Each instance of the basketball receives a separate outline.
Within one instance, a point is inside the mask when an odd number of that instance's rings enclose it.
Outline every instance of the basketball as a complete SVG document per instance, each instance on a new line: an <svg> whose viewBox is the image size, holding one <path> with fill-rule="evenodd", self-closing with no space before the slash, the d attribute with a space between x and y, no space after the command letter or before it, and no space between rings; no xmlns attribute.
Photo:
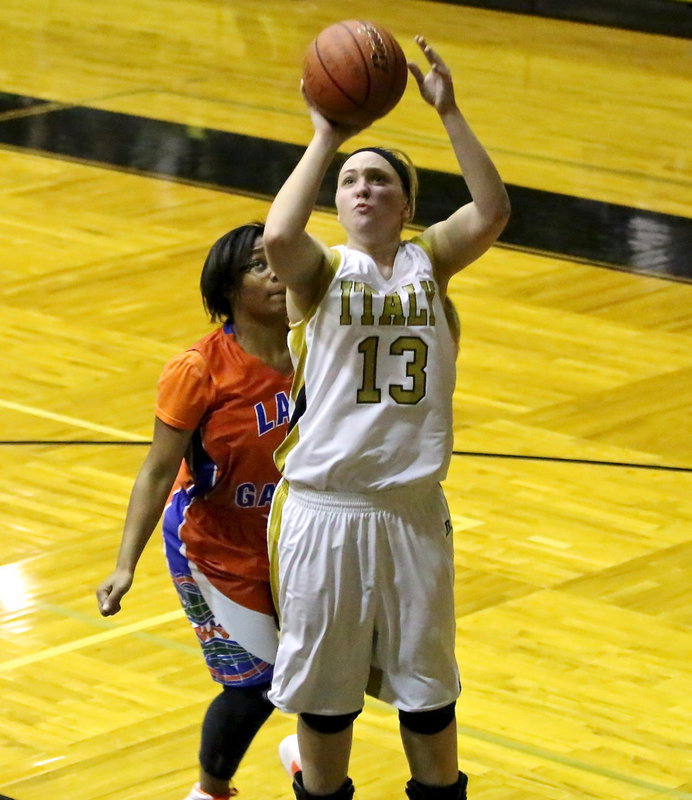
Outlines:
<svg viewBox="0 0 692 800"><path fill-rule="evenodd" d="M303 70L303 88L308 102L316 107L323 116L334 123L360 127L368 124L391 111L403 95L408 73L405 55L396 39L385 29L370 22L358 20L344 20L323 29L310 44L305 55Z"/></svg>

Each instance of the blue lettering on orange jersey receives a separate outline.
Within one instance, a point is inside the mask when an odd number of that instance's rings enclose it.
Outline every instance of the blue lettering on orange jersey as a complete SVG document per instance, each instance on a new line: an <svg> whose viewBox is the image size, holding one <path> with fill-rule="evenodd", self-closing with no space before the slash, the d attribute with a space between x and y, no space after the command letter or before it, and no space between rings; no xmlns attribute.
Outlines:
<svg viewBox="0 0 692 800"><path fill-rule="evenodd" d="M275 428L287 424L289 417L289 401L286 393L282 391L275 394L274 399L274 407L273 414L268 414L264 404L261 402L255 403L254 408L257 422L258 436L262 436Z"/></svg>

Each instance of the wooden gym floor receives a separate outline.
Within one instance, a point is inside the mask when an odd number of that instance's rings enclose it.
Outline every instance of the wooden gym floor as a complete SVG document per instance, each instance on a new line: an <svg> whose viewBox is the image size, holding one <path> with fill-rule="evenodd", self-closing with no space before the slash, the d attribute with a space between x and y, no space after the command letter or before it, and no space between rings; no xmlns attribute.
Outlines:
<svg viewBox="0 0 692 800"><path fill-rule="evenodd" d="M379 3L301 0L123 0L116 5L79 0L4 0L0 62L0 255L3 266L0 340L2 456L0 585L0 792L19 800L182 800L195 778L200 717L215 692L167 577L158 541L149 545L122 614L106 621L97 614L93 589L112 567L129 490L151 434L155 383L164 361L209 330L197 294L198 271L211 241L236 224L261 216L311 129L297 90L302 50L321 27L341 18L375 18L392 30L413 58L412 35L423 31L453 67L459 101L510 185L515 215L501 243L454 281L452 292L464 323L456 402L455 455L446 486L455 523L459 656L465 686L459 706L459 752L476 800L645 800L692 797L690 764L692 497L692 336L690 51L684 39L415 0ZM400 106L355 142L403 147L424 171L423 216L460 187L440 124L410 86ZM357 725L351 771L361 799L401 798L407 776L392 709L370 701ZM276 713L257 737L236 779L244 799L288 799L292 793L275 754L279 740L295 729L292 717ZM311 230L333 244L340 232L327 196Z"/></svg>

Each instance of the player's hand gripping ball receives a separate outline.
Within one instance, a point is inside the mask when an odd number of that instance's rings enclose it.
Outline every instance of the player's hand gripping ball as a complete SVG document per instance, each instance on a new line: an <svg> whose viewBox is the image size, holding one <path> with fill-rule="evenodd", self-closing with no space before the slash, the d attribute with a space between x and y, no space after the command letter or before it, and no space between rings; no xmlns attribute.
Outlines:
<svg viewBox="0 0 692 800"><path fill-rule="evenodd" d="M391 111L401 98L405 89L408 73L406 59L398 42L386 29L362 20L344 20L323 29L311 43L305 55L303 73L303 89L308 102L332 123L362 128Z"/></svg>

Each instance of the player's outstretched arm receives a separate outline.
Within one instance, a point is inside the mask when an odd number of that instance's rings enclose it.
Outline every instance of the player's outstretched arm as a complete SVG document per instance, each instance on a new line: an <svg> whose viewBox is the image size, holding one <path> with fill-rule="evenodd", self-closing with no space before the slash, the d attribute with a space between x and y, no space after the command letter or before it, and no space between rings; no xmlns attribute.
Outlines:
<svg viewBox="0 0 692 800"><path fill-rule="evenodd" d="M415 63L409 61L409 69L416 81L423 99L436 109L447 132L463 175L473 200L460 208L447 219L432 226L423 235L433 245L440 282L445 284L452 275L476 259L491 246L506 225L510 212L509 198L501 178L490 157L471 129L457 105L451 73L446 64L421 35L415 38L430 66L430 71L425 75Z"/></svg>
<svg viewBox="0 0 692 800"><path fill-rule="evenodd" d="M308 234L306 228L315 203L320 186L328 168L341 144L356 133L358 129L332 124L313 107L309 107L314 129L314 134L302 157L277 194L267 215L263 239L270 267L280 281L286 285L289 291L289 315L293 301L300 316L312 305L320 269L328 252L326 246Z"/></svg>
<svg viewBox="0 0 692 800"><path fill-rule="evenodd" d="M140 557L160 518L192 434L191 430L176 429L156 418L152 445L134 483L130 498L115 570L98 587L96 593L99 610L103 616L115 615L121 608L120 602L132 585L135 569Z"/></svg>

